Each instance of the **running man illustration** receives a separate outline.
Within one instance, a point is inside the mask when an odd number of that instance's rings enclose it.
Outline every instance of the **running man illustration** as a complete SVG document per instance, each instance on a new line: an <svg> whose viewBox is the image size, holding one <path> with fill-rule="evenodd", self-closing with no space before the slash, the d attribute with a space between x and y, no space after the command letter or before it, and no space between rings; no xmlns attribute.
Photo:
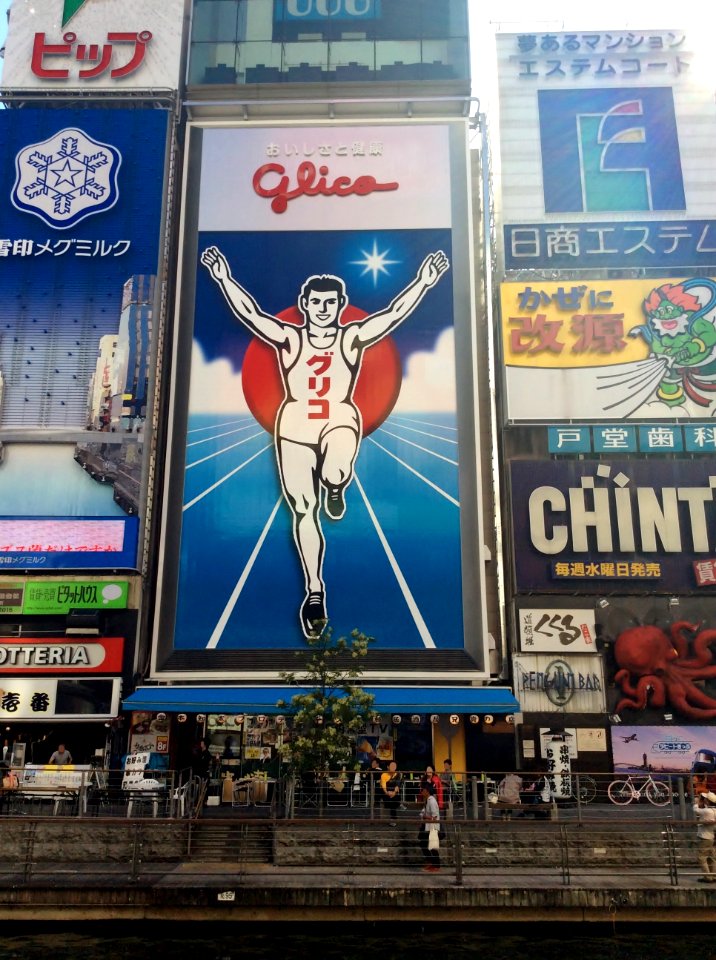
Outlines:
<svg viewBox="0 0 716 960"><path fill-rule="evenodd" d="M298 615L305 637L320 634L327 619L325 586L322 574L325 542L320 519L321 498L328 518L339 521L345 513L345 493L353 477L353 470L362 435L361 413L352 399L365 350L394 331L416 308L450 266L442 250L427 255L414 278L385 309L343 327L338 324L348 302L344 281L335 275L313 275L304 282L297 301L304 322L301 327L265 313L251 295L233 277L227 261L217 247L210 246L201 254L201 261L221 290L234 316L255 335L275 349L283 381L284 398L277 415L274 436L278 469L284 497L292 513L294 538L304 573L306 594Z"/></svg>

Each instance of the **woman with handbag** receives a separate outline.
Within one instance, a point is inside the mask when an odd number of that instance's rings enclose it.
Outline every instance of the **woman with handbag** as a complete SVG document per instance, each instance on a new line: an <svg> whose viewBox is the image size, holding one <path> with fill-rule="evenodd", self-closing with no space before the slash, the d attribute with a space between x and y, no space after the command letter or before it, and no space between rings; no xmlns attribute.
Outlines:
<svg viewBox="0 0 716 960"><path fill-rule="evenodd" d="M422 822L418 837L423 854L424 862L422 869L427 872L435 873L440 871L440 838L439 834L440 828L440 811L435 795L435 787L430 783L425 783L421 789L421 798L423 802L423 807L420 813L420 817Z"/></svg>

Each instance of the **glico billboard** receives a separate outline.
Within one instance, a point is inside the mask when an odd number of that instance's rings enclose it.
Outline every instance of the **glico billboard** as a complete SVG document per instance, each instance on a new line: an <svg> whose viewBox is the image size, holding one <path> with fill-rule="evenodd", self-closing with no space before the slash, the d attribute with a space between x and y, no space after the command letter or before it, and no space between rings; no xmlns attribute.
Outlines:
<svg viewBox="0 0 716 960"><path fill-rule="evenodd" d="M176 89L179 85L186 0L18 0L14 0L11 9L2 79L4 88L41 88L59 91L65 88L82 88L88 92L132 89Z"/></svg>
<svg viewBox="0 0 716 960"><path fill-rule="evenodd" d="M144 431L152 379L155 282L159 255L168 113L162 110L44 110L29 108L0 111L0 252L2 296L0 300L0 571L136 567L144 466Z"/></svg>
<svg viewBox="0 0 716 960"><path fill-rule="evenodd" d="M204 651L192 664L216 671L226 651L244 652L246 670L258 669L257 652L302 649L315 623L327 619L338 632L357 628L376 637L375 651L406 651L401 663L407 672L421 668L416 650L468 651L464 663L477 673L484 669L481 571L475 543L481 543L472 367L474 354L470 320L470 259L465 128L461 123L386 125L191 127L180 310L173 391L174 425L164 535L163 604L155 666L170 669L173 652ZM273 656L268 673L282 669L280 656Z"/></svg>

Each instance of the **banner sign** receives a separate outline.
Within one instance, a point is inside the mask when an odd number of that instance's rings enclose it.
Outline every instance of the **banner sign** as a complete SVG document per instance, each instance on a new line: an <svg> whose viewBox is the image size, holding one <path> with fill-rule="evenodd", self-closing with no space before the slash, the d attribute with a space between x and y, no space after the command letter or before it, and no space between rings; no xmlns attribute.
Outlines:
<svg viewBox="0 0 716 960"><path fill-rule="evenodd" d="M596 653L595 636L595 614L593 609L539 608L526 607L518 610L517 614L519 627L520 649L530 653L563 651L567 649L572 653Z"/></svg>
<svg viewBox="0 0 716 960"><path fill-rule="evenodd" d="M154 284L159 248L168 114L164 110L44 109L0 110L0 259L1 267L0 330L13 333L0 336L0 443L0 571L136 567L144 465L144 429L151 378Z"/></svg>
<svg viewBox="0 0 716 960"><path fill-rule="evenodd" d="M0 669L6 673L26 674L31 673L59 674L64 673L79 674L86 673L117 674L121 672L124 639L119 637L109 637L85 639L23 637L19 639L0 639Z"/></svg>
<svg viewBox="0 0 716 960"><path fill-rule="evenodd" d="M558 709L576 713L602 713L606 710L605 691L601 657L597 656L540 654L531 655L521 654L513 656L515 693L520 702L521 709L526 712L554 711Z"/></svg>
<svg viewBox="0 0 716 960"><path fill-rule="evenodd" d="M3 87L57 89L83 88L87 91L161 88L174 90L179 87L185 0L42 0L41 4L18 1L11 6L2 80Z"/></svg>
<svg viewBox="0 0 716 960"><path fill-rule="evenodd" d="M716 135L716 109L709 86L700 81L699 60L694 38L680 31L614 32L497 34L502 186L500 218L505 236L505 269L683 268L710 267L716 263L716 207L713 171L707 148Z"/></svg>
<svg viewBox="0 0 716 960"><path fill-rule="evenodd" d="M548 427L548 453L562 455L590 453L636 453L662 455L685 451L691 453L714 455L716 448L716 427L709 423L671 424L640 424L636 426L618 423L593 426L573 424Z"/></svg>
<svg viewBox="0 0 716 960"><path fill-rule="evenodd" d="M192 358L188 389L188 431L180 462L185 465L175 648L211 650L302 647L317 623L329 618L338 630L358 627L376 637L378 646L412 649L461 648L474 629L463 620L461 524L476 505L468 491L477 478L460 456L462 430L456 398L472 394L471 377L456 346L470 335L467 247L455 248L467 225L466 180L451 173L463 163L463 125L402 123L377 126L194 128L191 135L201 143L201 168L198 172L198 224ZM475 571L480 608L480 571Z"/></svg>
<svg viewBox="0 0 716 960"><path fill-rule="evenodd" d="M512 420L546 420L581 419L620 420L632 417L655 419L687 416L706 418L716 413L716 280L693 277L683 280L661 280L509 283L501 284L502 328L508 415Z"/></svg>
<svg viewBox="0 0 716 960"><path fill-rule="evenodd" d="M4 723L26 720L44 721L52 718L104 719L108 719L117 715L119 705L120 679L75 680L71 678L0 676L0 719Z"/></svg>
<svg viewBox="0 0 716 960"><path fill-rule="evenodd" d="M705 763L706 772L716 773L716 727L706 724L686 726L629 726L620 724L611 728L612 753L615 773L691 773L695 763Z"/></svg>
<svg viewBox="0 0 716 960"><path fill-rule="evenodd" d="M617 590L632 593L648 588L650 592L690 593L697 587L692 564L712 558L716 551L713 496L716 482L707 460L635 461L513 461L510 466L515 573L518 591L538 590L595 593Z"/></svg>
<svg viewBox="0 0 716 960"><path fill-rule="evenodd" d="M128 601L128 580L112 581L87 580L67 581L55 581L44 579L0 582L0 614L65 614L72 610L126 609Z"/></svg>

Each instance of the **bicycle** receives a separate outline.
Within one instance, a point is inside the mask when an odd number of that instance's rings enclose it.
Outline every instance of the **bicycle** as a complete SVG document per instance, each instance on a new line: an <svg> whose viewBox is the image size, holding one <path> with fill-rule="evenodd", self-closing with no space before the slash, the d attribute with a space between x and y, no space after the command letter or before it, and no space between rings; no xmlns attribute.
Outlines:
<svg viewBox="0 0 716 960"><path fill-rule="evenodd" d="M625 805L641 798L643 793L649 802L656 806L664 806L668 804L670 799L670 792L668 784L653 779L651 775L646 776L640 786L634 777L630 775L625 779L618 779L611 782L607 789L608 797L614 804Z"/></svg>

